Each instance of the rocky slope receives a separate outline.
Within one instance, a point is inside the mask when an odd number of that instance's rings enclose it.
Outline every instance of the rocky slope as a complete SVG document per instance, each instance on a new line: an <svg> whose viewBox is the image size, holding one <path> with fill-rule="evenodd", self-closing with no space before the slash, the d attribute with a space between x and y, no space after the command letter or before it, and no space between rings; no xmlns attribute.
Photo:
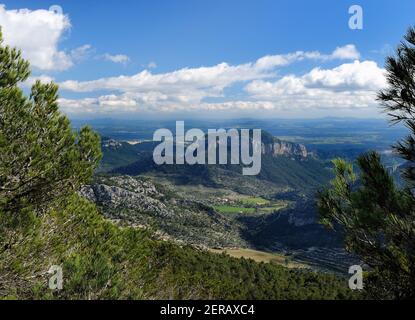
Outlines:
<svg viewBox="0 0 415 320"><path fill-rule="evenodd" d="M105 181L111 185L99 183L88 186L84 186L81 190L81 194L91 201L94 202L107 209L105 213L111 211L110 218L131 218L130 214L124 216L126 212L131 211L147 212L159 217L165 217L173 214L173 212L167 208L165 204L160 201L163 196L154 186L148 182L137 180L131 177L112 177Z"/></svg>
<svg viewBox="0 0 415 320"><path fill-rule="evenodd" d="M204 247L234 247L246 245L240 236L240 230L237 224L226 217L216 212L211 208L200 203L184 199L168 190L154 184L141 178L136 178L128 176L115 176L111 177L97 177L94 184L83 187L80 193L98 206L106 218L135 226L154 228L162 238L171 239L184 243Z"/></svg>

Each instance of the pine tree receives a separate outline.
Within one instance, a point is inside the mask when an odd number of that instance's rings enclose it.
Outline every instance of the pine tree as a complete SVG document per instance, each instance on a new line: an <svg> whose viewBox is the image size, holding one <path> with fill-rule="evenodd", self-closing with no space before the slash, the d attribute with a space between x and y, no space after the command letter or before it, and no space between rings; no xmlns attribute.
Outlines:
<svg viewBox="0 0 415 320"><path fill-rule="evenodd" d="M403 122L410 131L410 135L394 147L397 153L407 161L403 175L407 182L406 188L398 188L386 168L382 165L380 156L375 152L370 152L359 157L357 164L360 170L359 177L353 172L353 165L341 159L334 160L335 179L331 182L332 186L319 193L317 202L322 224L344 233L346 247L349 251L359 255L370 268L365 282L366 290L372 298L399 299L415 298L415 199L413 191L415 179L415 29L410 28L396 52L396 56L388 57L386 63L388 87L379 93L378 98L394 124Z"/></svg>
<svg viewBox="0 0 415 320"><path fill-rule="evenodd" d="M30 72L29 63L23 59L20 50L4 45L0 31L0 212L16 214L22 209L29 207L40 212L49 202L72 192L90 179L101 157L99 137L88 127L82 128L79 133L73 132L69 119L59 112L58 101L58 86L52 83L44 84L38 81L32 86L29 98L24 93L20 85L29 78Z"/></svg>
<svg viewBox="0 0 415 320"><path fill-rule="evenodd" d="M395 57L388 57L386 62L387 78L389 87L378 95L378 99L382 102L384 109L391 118L393 123L403 123L410 131L410 135L396 145L395 149L402 158L408 161L408 165L403 175L411 188L415 185L415 169L414 165L415 161L415 28L410 28L397 50Z"/></svg>

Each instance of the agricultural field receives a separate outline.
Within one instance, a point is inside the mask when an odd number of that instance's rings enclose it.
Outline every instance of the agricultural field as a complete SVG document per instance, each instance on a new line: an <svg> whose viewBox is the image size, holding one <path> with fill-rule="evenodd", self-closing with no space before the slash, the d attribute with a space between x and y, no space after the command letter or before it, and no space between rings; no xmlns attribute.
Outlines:
<svg viewBox="0 0 415 320"><path fill-rule="evenodd" d="M270 263L284 266L290 268L310 268L306 264L295 261L291 257L282 255L283 254L272 253L250 249L242 248L235 249L224 249L220 250L216 249L212 249L211 252L220 254L224 253L232 257L236 258L240 258L251 259L257 262L261 263Z"/></svg>
<svg viewBox="0 0 415 320"><path fill-rule="evenodd" d="M269 206L259 207L242 206L224 205L213 206L214 209L218 212L224 214L270 214L285 208L287 207L287 203L279 203L271 204L270 202Z"/></svg>
<svg viewBox="0 0 415 320"><path fill-rule="evenodd" d="M252 197L239 195L236 197L223 199L219 199L220 204L213 206L216 211L220 213L227 214L271 214L282 209L286 208L290 203L286 201L272 201L264 199L260 197Z"/></svg>

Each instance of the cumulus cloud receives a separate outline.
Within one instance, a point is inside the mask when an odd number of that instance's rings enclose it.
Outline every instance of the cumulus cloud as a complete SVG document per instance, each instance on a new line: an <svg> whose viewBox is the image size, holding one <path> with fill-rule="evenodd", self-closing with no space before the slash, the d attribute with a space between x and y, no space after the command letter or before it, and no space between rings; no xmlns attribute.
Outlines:
<svg viewBox="0 0 415 320"><path fill-rule="evenodd" d="M326 70L318 68L313 69L312 71L303 77L305 82L310 86L313 85L330 88L349 89L356 89L378 90L386 86L386 80L384 70L378 67L376 63L372 61L362 61L364 62L354 61L356 62L342 65L333 69Z"/></svg>
<svg viewBox="0 0 415 320"><path fill-rule="evenodd" d="M343 64L332 69L327 69L315 68L302 76L288 75L274 82L258 80L249 83L245 88L247 92L254 96L262 98L266 97L271 98L277 98L281 95L285 95L302 94L315 89L320 90L329 90L334 92L347 91L376 91L386 86L386 82L385 71L372 61L355 61L352 63Z"/></svg>
<svg viewBox="0 0 415 320"><path fill-rule="evenodd" d="M4 39L7 44L21 48L25 58L29 60L34 67L44 70L65 70L71 67L73 64L70 54L58 49L58 42L61 40L63 33L71 27L70 20L66 15L47 10L30 10L26 9L14 10L6 10L5 5L0 5L0 24L2 28Z"/></svg>
<svg viewBox="0 0 415 320"><path fill-rule="evenodd" d="M201 89L206 92L219 92L225 87L235 82L246 81L270 76L272 75L262 70L258 70L251 64L246 64L233 66L226 63L222 63L211 67L185 68L173 72L160 74L154 74L147 70L141 72L132 76L121 76L81 82L77 81L66 81L61 84L62 89L78 92L90 92L102 90L116 90L121 92L140 91L151 91L178 92L189 90L193 91Z"/></svg>
<svg viewBox="0 0 415 320"><path fill-rule="evenodd" d="M352 60L360 56L356 48L352 45L336 48L331 54L323 54L319 52L298 52L282 55L265 56L253 62L237 65L222 63L210 67L186 68L171 72L156 74L146 70L131 76L123 76L104 78L88 81L65 81L61 83L61 88L69 91L87 93L106 91L111 93L92 99L84 99L76 106L76 100L61 100L64 109L72 112L82 110L89 111L93 110L105 113L117 112L158 111L168 112L183 111L220 111L229 110L252 111L258 110L269 111L284 111L296 109L362 108L375 106L375 92L385 85L384 71L373 61L354 61L329 69L317 67L303 75L286 75L276 80L280 68L298 61L309 60L322 62L337 60ZM247 83L243 91L238 93L238 99L233 99L224 91L238 83ZM221 102L209 102L212 98ZM245 97L240 99L241 94Z"/></svg>
<svg viewBox="0 0 415 320"><path fill-rule="evenodd" d="M127 55L121 54L112 55L107 53L103 56L105 60L110 61L114 63L126 64L126 63L130 61L130 59Z"/></svg>
<svg viewBox="0 0 415 320"><path fill-rule="evenodd" d="M90 92L102 90L114 90L122 92L141 91L148 91L177 92L189 91L194 92L200 90L206 91L206 96L220 96L223 89L235 83L259 79L267 78L275 76L275 68L281 66L285 66L294 62L307 59L316 59L325 60L340 56L334 53L341 49L337 48L335 52L329 55L324 55L318 52L299 52L283 55L266 56L259 59L256 62L237 65L231 65L224 63L209 67L189 68L182 69L172 72L160 74L154 74L147 70L141 72L132 76L123 76L103 78L97 80L78 82L80 81L66 81L61 83L61 88L67 90L77 92Z"/></svg>
<svg viewBox="0 0 415 320"><path fill-rule="evenodd" d="M38 80L42 82L43 83L47 83L54 82L55 80L55 78L48 75L39 75L35 76L31 76L25 81L24 86L26 87L30 87L35 84L36 81Z"/></svg>
<svg viewBox="0 0 415 320"><path fill-rule="evenodd" d="M360 58L360 54L356 48L353 44L350 44L345 46L336 48L330 56L325 59L345 59L356 60Z"/></svg>
<svg viewBox="0 0 415 320"><path fill-rule="evenodd" d="M76 114L88 114L95 113L97 112L96 108L99 104L98 103L98 99L94 98L74 99L72 99L60 98L58 102L59 102L61 108L65 111L69 113Z"/></svg>
<svg viewBox="0 0 415 320"><path fill-rule="evenodd" d="M59 103L62 109L68 113L77 114L83 113L92 114L96 114L98 110L101 114L113 114L115 111L117 115L141 112L161 112L170 113L184 111L188 112L211 111L246 110L270 110L274 108L274 103L267 101L259 102L247 101L235 101L219 103L186 104L181 101L174 101L165 96L155 93L147 95L136 95L132 96L128 94L116 95L111 95L101 96L97 98L71 99L60 99Z"/></svg>
<svg viewBox="0 0 415 320"><path fill-rule="evenodd" d="M386 82L385 71L377 66L376 62L370 61L355 61L352 63L343 64L332 69L326 69L316 68L307 73L302 76L288 75L274 82L259 80L254 81L248 84L244 89L255 99L269 101L281 106L285 104L298 107L319 108L327 108L336 107L347 108L368 107L376 105L375 98L376 92L380 89L386 86Z"/></svg>
<svg viewBox="0 0 415 320"><path fill-rule="evenodd" d="M285 66L298 61L309 60L324 61L337 60L355 60L360 58L360 54L356 48L354 44L349 44L341 47L337 47L331 54L323 54L317 51L312 51L308 52L300 51L283 55L268 55L259 59L256 63L256 68L264 69L276 67Z"/></svg>
<svg viewBox="0 0 415 320"><path fill-rule="evenodd" d="M27 9L11 10L7 10L5 5L0 5L0 26L1 26L5 43L13 47L21 48L24 58L30 61L32 67L44 71L61 71L66 70L73 66L74 64L87 58L92 51L92 46L88 44L79 47L69 51L59 50L59 43L62 39L66 31L72 27L68 16L59 11L45 10L31 10Z"/></svg>

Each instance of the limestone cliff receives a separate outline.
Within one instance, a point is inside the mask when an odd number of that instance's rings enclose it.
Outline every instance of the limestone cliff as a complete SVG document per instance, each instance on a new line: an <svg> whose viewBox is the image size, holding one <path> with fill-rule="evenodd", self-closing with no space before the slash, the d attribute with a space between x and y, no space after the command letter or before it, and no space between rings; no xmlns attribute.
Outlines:
<svg viewBox="0 0 415 320"><path fill-rule="evenodd" d="M298 144L282 141L276 138L273 138L273 141L265 142L267 143L262 142L262 153L265 155L271 155L275 157L280 156L298 157L303 158L308 158L308 151L304 145Z"/></svg>

